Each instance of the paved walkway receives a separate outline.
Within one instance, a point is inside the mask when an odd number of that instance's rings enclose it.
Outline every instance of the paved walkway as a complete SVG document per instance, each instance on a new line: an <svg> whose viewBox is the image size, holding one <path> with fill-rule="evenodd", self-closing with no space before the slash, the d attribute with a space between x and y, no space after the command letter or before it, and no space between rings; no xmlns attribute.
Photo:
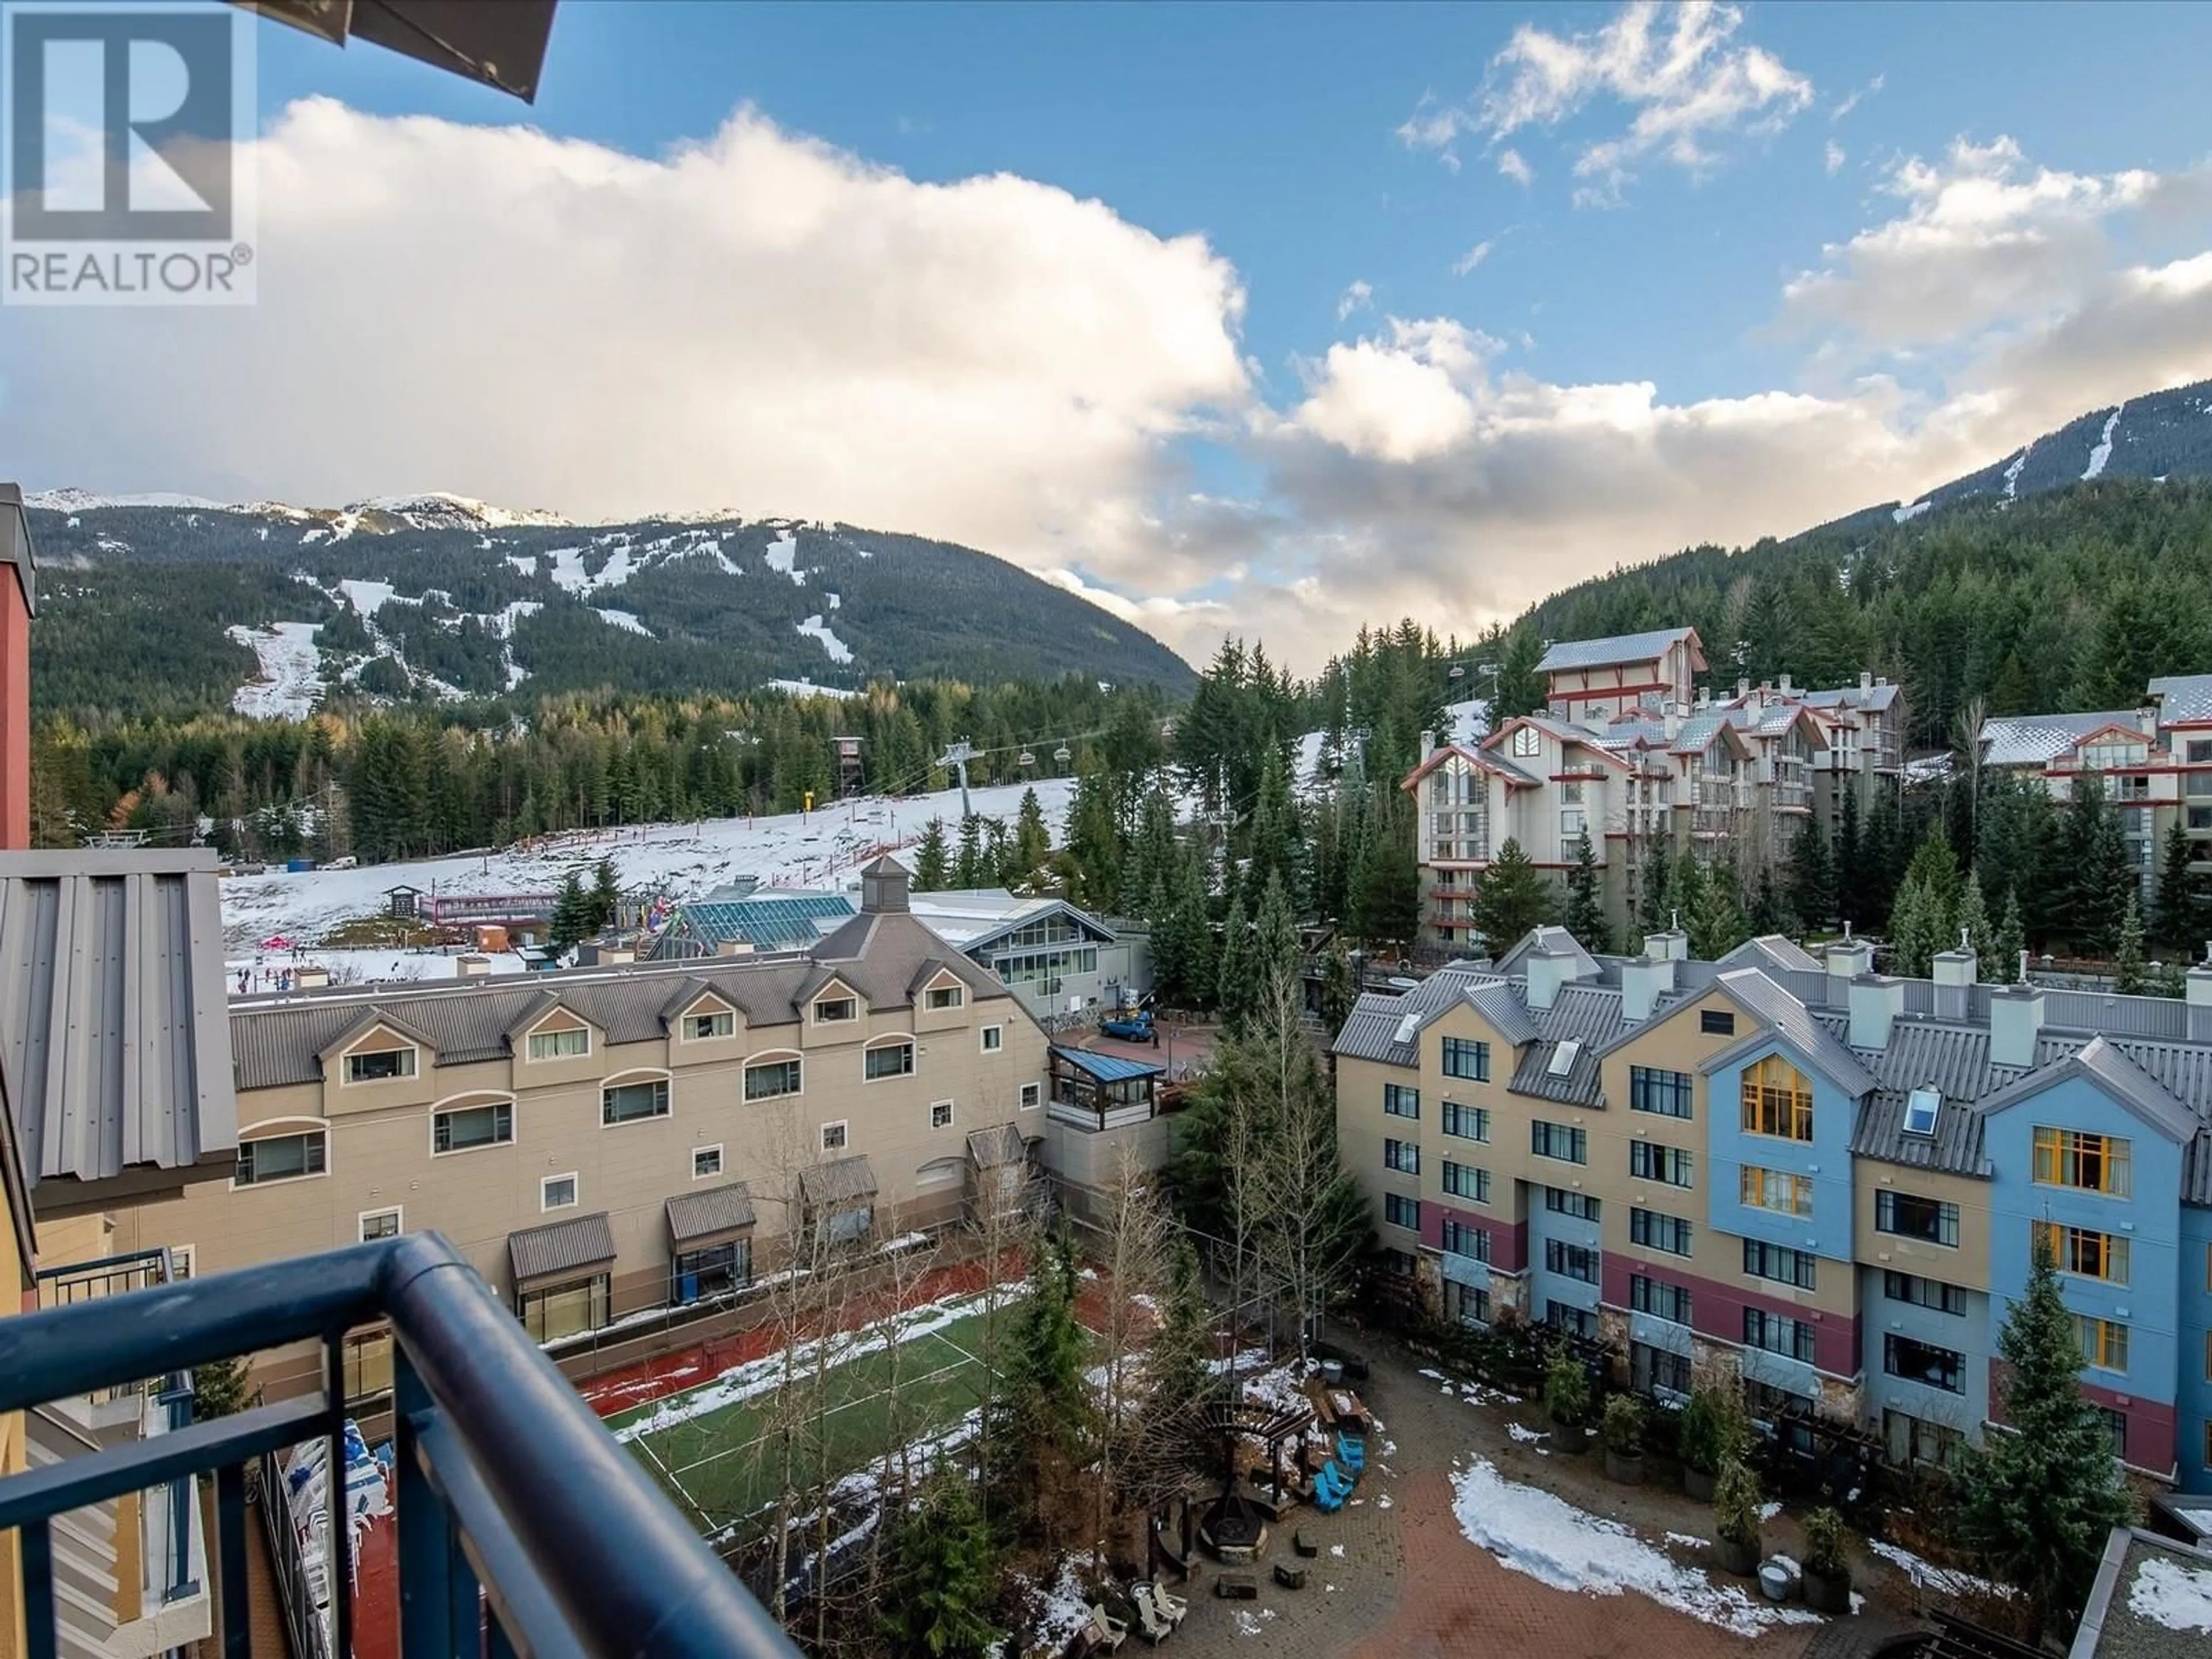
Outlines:
<svg viewBox="0 0 2212 1659"><path fill-rule="evenodd" d="M1508 1421L1540 1424L1532 1406L1474 1405L1399 1359L1375 1354L1375 1376L1360 1391L1379 1424L1356 1501L1334 1517L1297 1510L1272 1537L1257 1602L1223 1602L1211 1594L1217 1569L1208 1561L1190 1585L1191 1614L1170 1645L1192 1659L1444 1659L1508 1653L1567 1659L1854 1659L1900 1627L1870 1603L1869 1616L1774 1629L1751 1638L1737 1635L1630 1591L1620 1595L1562 1592L1507 1567L1463 1537L1452 1511L1454 1461L1472 1450L1491 1459L1510 1479L1555 1491L1583 1510L1620 1520L1655 1541L1669 1531L1710 1536L1710 1510L1670 1489L1620 1487L1602 1480L1596 1458L1553 1457L1509 1434ZM1291 1561L1294 1527L1322 1542L1308 1589L1293 1592L1274 1584L1268 1570L1274 1560ZM1795 1527L1779 1519L1769 1527L1768 1548L1802 1553Z"/></svg>

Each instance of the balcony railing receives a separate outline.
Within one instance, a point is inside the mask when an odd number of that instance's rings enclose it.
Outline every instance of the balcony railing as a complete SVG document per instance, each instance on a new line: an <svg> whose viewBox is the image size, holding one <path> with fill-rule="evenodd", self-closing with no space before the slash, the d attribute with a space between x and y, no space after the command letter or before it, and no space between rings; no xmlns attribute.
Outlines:
<svg viewBox="0 0 2212 1659"><path fill-rule="evenodd" d="M19 1528L28 1659L52 1659L58 1650L55 1520L69 1512L195 1474L215 1474L222 1624L226 1659L248 1659L246 1465L264 1453L320 1437L330 1442L330 1469L344 1469L343 1340L349 1328L386 1320L393 1335L399 1634L402 1655L662 1656L796 1659L796 1650L599 1422L474 1272L440 1235L422 1234L0 1320L0 1413L21 1410L303 1340L319 1343L325 1358L322 1390L0 1479L0 1531ZM354 1619L349 1528L335 1514L328 1528L333 1651L350 1653Z"/></svg>

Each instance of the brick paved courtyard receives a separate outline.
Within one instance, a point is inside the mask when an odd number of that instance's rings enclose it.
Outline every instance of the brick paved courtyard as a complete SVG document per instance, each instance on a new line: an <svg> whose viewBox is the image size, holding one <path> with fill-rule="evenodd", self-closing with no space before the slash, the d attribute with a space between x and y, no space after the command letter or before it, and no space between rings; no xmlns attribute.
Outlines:
<svg viewBox="0 0 2212 1659"><path fill-rule="evenodd" d="M1463 1536L1452 1511L1454 1462L1473 1452L1492 1460L1509 1479L1555 1491L1582 1510L1623 1522L1655 1543L1670 1532L1709 1537L1709 1510L1668 1488L1621 1488L1601 1479L1595 1457L1549 1456L1538 1441L1513 1438L1508 1423L1540 1424L1533 1406L1476 1405L1398 1358L1376 1355L1374 1376L1360 1391L1381 1426L1368 1440L1368 1468L1352 1503L1334 1517L1297 1510L1272 1536L1258 1601L1229 1603L1212 1597L1213 1564L1202 1565L1189 1588L1190 1617L1168 1645L1193 1659L1261 1655L1271 1659L1438 1659L1449 1656L1528 1654L1545 1659L1838 1659L1869 1652L1902 1623L1885 1602L1892 1587L1881 1571L1860 1569L1861 1588L1873 1592L1864 1616L1738 1635L1631 1591L1615 1595L1560 1591L1503 1565ZM1273 1583L1270 1565L1292 1560L1291 1531L1299 1527L1322 1545L1305 1590L1289 1590ZM1795 1524L1779 1517L1768 1527L1767 1549L1802 1553ZM1689 1562L1698 1553L1684 1546L1671 1553Z"/></svg>

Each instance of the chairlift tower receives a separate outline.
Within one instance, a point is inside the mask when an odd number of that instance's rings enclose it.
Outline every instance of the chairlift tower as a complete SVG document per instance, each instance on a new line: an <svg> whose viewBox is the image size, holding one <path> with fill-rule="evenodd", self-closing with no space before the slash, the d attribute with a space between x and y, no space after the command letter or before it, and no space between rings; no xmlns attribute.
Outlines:
<svg viewBox="0 0 2212 1659"><path fill-rule="evenodd" d="M951 767L955 769L962 798L962 816L963 822L972 816L969 792L968 763L975 757L975 752L969 741L963 738L951 744L936 763L940 767Z"/></svg>

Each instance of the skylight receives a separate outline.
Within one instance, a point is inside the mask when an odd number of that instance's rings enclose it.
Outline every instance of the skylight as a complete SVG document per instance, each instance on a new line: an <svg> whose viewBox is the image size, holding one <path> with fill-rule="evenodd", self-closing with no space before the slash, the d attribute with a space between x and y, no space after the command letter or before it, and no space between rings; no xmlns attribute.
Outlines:
<svg viewBox="0 0 2212 1659"><path fill-rule="evenodd" d="M1553 1077L1565 1077L1571 1072L1579 1054L1581 1042L1571 1039L1560 1042L1556 1048L1547 1065L1547 1074Z"/></svg>
<svg viewBox="0 0 2212 1659"><path fill-rule="evenodd" d="M1413 1042L1419 1025L1421 1015L1417 1012L1408 1013L1402 1017L1396 1029L1395 1042L1400 1044Z"/></svg>
<svg viewBox="0 0 2212 1659"><path fill-rule="evenodd" d="M1905 1133L1917 1136L1933 1138L1942 1097L1939 1091L1934 1085L1923 1085L1912 1090L1908 1097L1903 1127Z"/></svg>

